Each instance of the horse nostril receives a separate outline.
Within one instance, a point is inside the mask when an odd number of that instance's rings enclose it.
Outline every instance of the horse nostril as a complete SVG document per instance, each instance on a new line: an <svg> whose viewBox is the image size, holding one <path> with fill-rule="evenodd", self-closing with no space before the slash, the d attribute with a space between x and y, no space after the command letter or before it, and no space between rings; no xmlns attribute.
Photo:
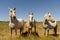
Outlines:
<svg viewBox="0 0 60 40"><path fill-rule="evenodd" d="M15 19L16 19L16 16L12 17Z"/></svg>
<svg viewBox="0 0 60 40"><path fill-rule="evenodd" d="M50 15L49 17L51 17Z"/></svg>
<svg viewBox="0 0 60 40"><path fill-rule="evenodd" d="M10 11L11 13L13 12L11 11Z"/></svg>

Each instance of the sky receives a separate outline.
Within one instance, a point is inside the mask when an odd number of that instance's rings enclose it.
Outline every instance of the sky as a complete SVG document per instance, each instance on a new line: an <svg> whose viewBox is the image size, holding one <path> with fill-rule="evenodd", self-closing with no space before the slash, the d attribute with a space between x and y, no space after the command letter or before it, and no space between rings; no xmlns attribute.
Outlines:
<svg viewBox="0 0 60 40"><path fill-rule="evenodd" d="M21 18L25 20L28 20L28 14L29 12L33 12L34 13L33 18L37 21L43 21L43 16L44 18L45 13L50 12L52 14L53 18L57 20L58 22L60 19L60 0L0 0L0 21L9 21L9 8L16 8L16 16L17 18Z"/></svg>

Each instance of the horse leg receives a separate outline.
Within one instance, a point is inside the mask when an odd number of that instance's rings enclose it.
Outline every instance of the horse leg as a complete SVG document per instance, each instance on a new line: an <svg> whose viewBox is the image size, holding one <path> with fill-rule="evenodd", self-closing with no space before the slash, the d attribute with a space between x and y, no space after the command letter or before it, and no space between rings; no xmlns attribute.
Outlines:
<svg viewBox="0 0 60 40"><path fill-rule="evenodd" d="M28 28L28 34L30 37L31 32L31 28Z"/></svg>
<svg viewBox="0 0 60 40"><path fill-rule="evenodd" d="M21 36L22 29L20 27L20 34Z"/></svg>
<svg viewBox="0 0 60 40"><path fill-rule="evenodd" d="M57 24L56 27L54 29L54 33L57 34Z"/></svg>
<svg viewBox="0 0 60 40"><path fill-rule="evenodd" d="M20 30L20 36L21 34L21 28Z"/></svg>
<svg viewBox="0 0 60 40"><path fill-rule="evenodd" d="M17 28L15 26L15 35L17 35Z"/></svg>
<svg viewBox="0 0 60 40"><path fill-rule="evenodd" d="M28 36L30 33L30 29L28 27Z"/></svg>
<svg viewBox="0 0 60 40"><path fill-rule="evenodd" d="M35 34L36 32L36 21L34 19L34 25L33 23L34 26L35 31L34 29Z"/></svg>
<svg viewBox="0 0 60 40"><path fill-rule="evenodd" d="M34 25L34 31L36 34L36 25Z"/></svg>
<svg viewBox="0 0 60 40"><path fill-rule="evenodd" d="M49 34L49 29L48 27L47 34L48 36Z"/></svg>
<svg viewBox="0 0 60 40"><path fill-rule="evenodd" d="M44 27L44 35L46 35L46 29Z"/></svg>
<svg viewBox="0 0 60 40"><path fill-rule="evenodd" d="M30 28L30 35L32 32L32 28Z"/></svg>
<svg viewBox="0 0 60 40"><path fill-rule="evenodd" d="M23 28L20 28L20 36L22 34Z"/></svg>
<svg viewBox="0 0 60 40"><path fill-rule="evenodd" d="M11 35L12 37L12 33L13 29L11 27Z"/></svg>

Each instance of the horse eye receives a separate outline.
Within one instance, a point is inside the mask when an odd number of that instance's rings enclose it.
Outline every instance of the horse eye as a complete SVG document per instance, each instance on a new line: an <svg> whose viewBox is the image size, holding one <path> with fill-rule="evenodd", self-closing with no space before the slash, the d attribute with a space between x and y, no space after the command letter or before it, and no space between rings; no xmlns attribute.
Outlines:
<svg viewBox="0 0 60 40"><path fill-rule="evenodd" d="M15 11L14 13L16 13Z"/></svg>
<svg viewBox="0 0 60 40"><path fill-rule="evenodd" d="M11 10L10 12L12 12Z"/></svg>
<svg viewBox="0 0 60 40"><path fill-rule="evenodd" d="M50 15L49 17L51 17Z"/></svg>

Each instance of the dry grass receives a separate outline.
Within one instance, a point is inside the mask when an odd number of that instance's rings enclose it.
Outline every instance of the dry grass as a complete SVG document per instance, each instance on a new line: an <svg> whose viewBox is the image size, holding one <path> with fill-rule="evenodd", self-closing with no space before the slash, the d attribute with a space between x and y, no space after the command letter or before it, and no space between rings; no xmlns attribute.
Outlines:
<svg viewBox="0 0 60 40"><path fill-rule="evenodd" d="M18 31L18 35L16 37L14 31L13 32L13 36L11 38L9 26L7 25L9 25L8 22L0 22L0 40L60 40L60 35L56 36L51 35L47 36L44 36L43 31L44 33L42 22L38 22L36 23L37 27L37 29L36 30L39 36L39 37L35 35L32 35L24 37L23 36L19 36L19 29ZM60 34L60 22L58 22L58 34ZM50 30L50 34L53 34L53 30L54 29Z"/></svg>

